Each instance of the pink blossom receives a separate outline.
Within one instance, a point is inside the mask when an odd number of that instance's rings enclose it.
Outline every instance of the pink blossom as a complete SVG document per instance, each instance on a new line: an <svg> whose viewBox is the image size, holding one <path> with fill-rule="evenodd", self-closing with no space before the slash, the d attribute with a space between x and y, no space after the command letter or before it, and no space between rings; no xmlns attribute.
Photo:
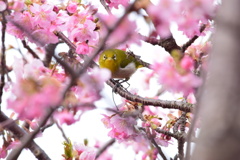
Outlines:
<svg viewBox="0 0 240 160"><path fill-rule="evenodd" d="M157 136L155 139L156 143L162 146L167 147L168 147L169 143L170 144L169 140L165 139L160 136Z"/></svg>
<svg viewBox="0 0 240 160"><path fill-rule="evenodd" d="M137 124L136 119L133 119L135 118L129 116L124 118L119 116L120 115L116 115L109 117L108 118L105 114L104 116L106 117L102 119L102 120L107 128L111 128L110 132L108 134L110 137L118 139L119 141L126 140L131 140L137 137L138 135L138 134L134 126Z"/></svg>
<svg viewBox="0 0 240 160"><path fill-rule="evenodd" d="M123 5L125 7L129 4L129 0L106 0L106 1L109 5L110 8L114 8L118 9L119 5Z"/></svg>
<svg viewBox="0 0 240 160"><path fill-rule="evenodd" d="M57 15L53 10L54 5L53 7L53 5L45 4L41 5L34 3L33 4L30 8L30 11L34 14L33 18L33 22L35 26L39 25L41 27L45 28L49 28L51 24L51 22L55 20L57 16Z"/></svg>
<svg viewBox="0 0 240 160"><path fill-rule="evenodd" d="M187 0L183 0L179 2L180 11L181 10L183 11L181 17L180 16L177 20L176 18L176 23L178 24L179 30L183 31L183 33L189 37L193 37L195 35L200 35L200 27L201 23L206 24L207 24L209 20L211 20L214 15L215 15L216 5L214 5L214 0L199 0L191 1L191 2Z"/></svg>
<svg viewBox="0 0 240 160"><path fill-rule="evenodd" d="M52 77L50 77L50 73L45 71L49 70L44 67L40 60L35 60L29 64L24 66L24 68L20 66L14 66L13 68L14 72L18 74L17 81L13 85L12 90L11 88L12 96L8 100L8 108L12 109L18 113L19 118L24 119L26 118L31 120L39 117L43 115L48 108L56 105L60 102L61 98L61 89L59 81ZM21 77L19 73L22 73Z"/></svg>
<svg viewBox="0 0 240 160"><path fill-rule="evenodd" d="M111 122L110 124L111 120L110 122L111 116L108 116L104 114L101 114L105 117L101 119L101 120L105 126L107 128L111 128L112 126Z"/></svg>
<svg viewBox="0 0 240 160"><path fill-rule="evenodd" d="M189 47L188 48L186 51L187 54L194 59L200 60L198 59L208 54L211 48L211 43L209 42L204 42L206 43L196 45L192 45Z"/></svg>
<svg viewBox="0 0 240 160"><path fill-rule="evenodd" d="M3 144L2 148L0 148L0 158L3 159L1 158L6 158L7 154L8 154L8 150L12 149L16 147L18 147L16 146L20 144L20 142L18 141L11 141L13 142L8 142Z"/></svg>
<svg viewBox="0 0 240 160"><path fill-rule="evenodd" d="M15 12L11 15L6 18L9 20L9 23L7 23L7 32L17 37L18 38L23 39L25 35L25 32L21 30L17 27L16 28L15 24L19 24L20 25L29 32L29 33L33 31L33 27L32 18L31 14L28 12L24 11L23 13L19 12Z"/></svg>
<svg viewBox="0 0 240 160"><path fill-rule="evenodd" d="M88 72L86 73L81 76L79 81L79 85L77 86L72 87L71 90L74 94L75 97L73 102L69 102L69 104L73 103L72 105L76 106L84 104L91 104L95 101L100 99L101 97L100 93L104 86L104 82L108 80L110 77L110 71L106 69L95 68ZM79 107L80 110L87 107ZM93 107L89 108L92 109L93 109Z"/></svg>
<svg viewBox="0 0 240 160"><path fill-rule="evenodd" d="M141 152L145 153L149 153L149 145L151 145L151 143L147 137L143 134L140 134L133 139L135 140L130 141L126 141L122 142L126 145L126 147L132 146L133 149L136 154L140 153Z"/></svg>
<svg viewBox="0 0 240 160"><path fill-rule="evenodd" d="M5 9L6 11L7 6L5 2L1 1L0 2L0 12L4 11Z"/></svg>
<svg viewBox="0 0 240 160"><path fill-rule="evenodd" d="M77 10L77 3L75 2L70 2L67 7L67 11L70 13L75 13Z"/></svg>
<svg viewBox="0 0 240 160"><path fill-rule="evenodd" d="M65 111L58 112L55 114L55 118L58 120L59 120L60 125L64 124L64 123L68 125L70 125L76 122L76 118L75 120L73 113L69 112L71 111L63 110Z"/></svg>
<svg viewBox="0 0 240 160"><path fill-rule="evenodd" d="M158 76L159 75L158 81L162 84L167 88L173 91L178 92L183 92L185 96L194 91L194 88L200 86L201 83L201 79L190 72L188 72L182 75L177 71L175 66L174 65L172 57L168 57L166 62L161 63L155 62L152 66L152 68Z"/></svg>
<svg viewBox="0 0 240 160"><path fill-rule="evenodd" d="M79 159L80 160L95 160L96 154L96 150L95 152L94 148L89 147L82 144L76 144L75 143L74 148L77 152Z"/></svg>
<svg viewBox="0 0 240 160"><path fill-rule="evenodd" d="M0 158L6 158L7 154L7 152L6 148L2 147L4 148L0 148Z"/></svg>
<svg viewBox="0 0 240 160"><path fill-rule="evenodd" d="M96 23L93 21L94 19L91 13L91 9L87 8L86 9L73 15L69 17L67 23L66 20L62 20L66 23L65 25L67 29L69 37L69 39L75 42L84 42L88 41L88 44L91 45L96 45L98 41L99 37L99 34L96 30L95 32L96 27Z"/></svg>
<svg viewBox="0 0 240 160"><path fill-rule="evenodd" d="M9 8L14 10L17 11L22 11L24 9L25 3L24 5L24 0L15 0L13 4L14 5L10 7L9 5Z"/></svg>
<svg viewBox="0 0 240 160"><path fill-rule="evenodd" d="M156 148L151 148L153 149L149 149L146 153L145 151L142 157L142 160L148 159L148 157L152 160L156 160L157 159L158 151Z"/></svg>
<svg viewBox="0 0 240 160"><path fill-rule="evenodd" d="M97 33L93 30L96 28L96 24L93 22L89 20L86 20L84 24L79 24L72 30L71 31L69 34L69 38L75 42L84 42L88 40L91 41L89 40L94 39L98 36L96 36Z"/></svg>
<svg viewBox="0 0 240 160"><path fill-rule="evenodd" d="M196 102L196 99L193 93L190 93L187 98L187 102L193 104L197 103Z"/></svg>
<svg viewBox="0 0 240 160"><path fill-rule="evenodd" d="M58 38L54 33L49 31L50 30L44 29L39 29L35 30L32 34L32 38L31 36L29 39L31 42L35 42L37 45L41 46L45 46L47 44L52 43L56 43L58 42Z"/></svg>
<svg viewBox="0 0 240 160"><path fill-rule="evenodd" d="M81 54L88 54L90 50L90 49L87 43L83 42L84 43L79 43L77 44L76 53Z"/></svg>
<svg viewBox="0 0 240 160"><path fill-rule="evenodd" d="M109 46L112 46L122 44L117 48L126 48L126 45L130 45L134 43L140 45L140 38L137 29L136 21L132 21L128 18L130 17L126 17L116 28L113 28L113 32L110 36L107 42L108 47ZM107 34L108 34L108 32L107 28L109 28L113 27L113 23L114 25L117 20L119 18L113 15L99 15L101 20L105 23L102 23L108 25L106 26L102 26L101 35L104 36Z"/></svg>
<svg viewBox="0 0 240 160"><path fill-rule="evenodd" d="M184 58L182 58L181 63L181 67L187 71L189 71L193 69L193 64L194 66L193 61L193 59L188 56L184 56Z"/></svg>
<svg viewBox="0 0 240 160"><path fill-rule="evenodd" d="M69 29L68 22L70 21L71 15L70 17L66 11L64 11L60 10L57 15L56 19L55 20L52 24L53 25L55 25L56 29L56 30L65 31Z"/></svg>
<svg viewBox="0 0 240 160"><path fill-rule="evenodd" d="M152 4L148 6L147 11L149 15L152 20L158 34L163 37L166 37L170 35L170 25L171 21L174 21L179 13L179 8L178 3L173 0L160 0L158 4L156 5L154 5ZM160 15L159 12L159 11L161 11Z"/></svg>

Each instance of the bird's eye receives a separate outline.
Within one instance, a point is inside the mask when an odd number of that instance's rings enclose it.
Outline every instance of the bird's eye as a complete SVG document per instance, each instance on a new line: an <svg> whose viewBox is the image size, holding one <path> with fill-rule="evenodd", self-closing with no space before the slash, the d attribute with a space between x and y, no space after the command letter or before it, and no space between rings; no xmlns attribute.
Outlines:
<svg viewBox="0 0 240 160"><path fill-rule="evenodd" d="M106 54L105 56L104 54L103 59L106 60L107 58Z"/></svg>
<svg viewBox="0 0 240 160"><path fill-rule="evenodd" d="M118 59L116 58L116 54L114 54L113 57L114 60Z"/></svg>

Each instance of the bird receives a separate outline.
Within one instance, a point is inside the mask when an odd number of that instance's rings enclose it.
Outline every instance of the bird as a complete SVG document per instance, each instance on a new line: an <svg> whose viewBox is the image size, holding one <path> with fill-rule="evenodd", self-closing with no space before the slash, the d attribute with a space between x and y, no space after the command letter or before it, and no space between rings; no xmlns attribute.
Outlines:
<svg viewBox="0 0 240 160"><path fill-rule="evenodd" d="M111 78L116 79L123 79L123 82L125 82L129 80L132 75L138 68L143 67L143 66L134 56L130 54L126 54L126 51L125 51L118 49L107 49L102 52L99 57L99 64L100 68L106 68L110 70L111 72Z"/></svg>

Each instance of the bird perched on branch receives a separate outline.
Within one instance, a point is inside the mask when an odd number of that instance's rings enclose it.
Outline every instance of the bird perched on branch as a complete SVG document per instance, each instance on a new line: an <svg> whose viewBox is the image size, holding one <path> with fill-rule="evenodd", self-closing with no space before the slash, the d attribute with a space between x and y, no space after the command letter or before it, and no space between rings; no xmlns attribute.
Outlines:
<svg viewBox="0 0 240 160"><path fill-rule="evenodd" d="M106 68L110 70L112 74L111 78L124 79L123 83L124 82L127 81L138 68L143 67L143 66L133 55L125 53L127 52L122 50L116 49L109 49L104 51L100 54L99 61L100 68Z"/></svg>

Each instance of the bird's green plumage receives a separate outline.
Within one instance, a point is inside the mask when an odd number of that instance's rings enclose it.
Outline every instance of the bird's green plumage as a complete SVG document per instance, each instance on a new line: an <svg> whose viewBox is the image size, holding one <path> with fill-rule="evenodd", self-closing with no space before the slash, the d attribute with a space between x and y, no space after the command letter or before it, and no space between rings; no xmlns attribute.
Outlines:
<svg viewBox="0 0 240 160"><path fill-rule="evenodd" d="M112 73L112 78L122 78L129 79L132 74L137 70L135 69L142 67L142 66L133 56L129 55L126 54L125 51L117 49L109 49L102 52L99 58L99 64L101 68L105 68L109 69Z"/></svg>

